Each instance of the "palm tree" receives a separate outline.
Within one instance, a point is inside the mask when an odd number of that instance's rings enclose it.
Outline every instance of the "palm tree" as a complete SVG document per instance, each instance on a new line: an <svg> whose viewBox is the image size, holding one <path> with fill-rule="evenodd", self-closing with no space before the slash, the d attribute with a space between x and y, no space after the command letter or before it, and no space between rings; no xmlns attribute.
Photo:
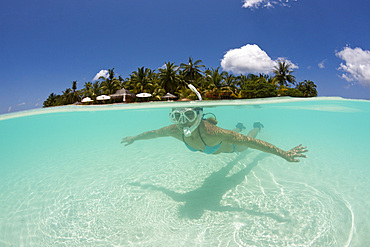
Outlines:
<svg viewBox="0 0 370 247"><path fill-rule="evenodd" d="M224 80L223 85L224 83L224 88L231 92L231 96L232 98L236 98L238 97L237 94L238 89L237 86L237 78L236 76L232 74L227 74L229 73L225 72Z"/></svg>
<svg viewBox="0 0 370 247"><path fill-rule="evenodd" d="M194 63L193 60L190 56L187 64L183 63L180 64L180 68L184 77L184 79L189 81L192 83L198 78L203 76L203 72L201 69L201 68L205 68L205 66L199 63L203 63L202 60L196 60Z"/></svg>
<svg viewBox="0 0 370 247"><path fill-rule="evenodd" d="M114 68L110 69L108 69L108 78L111 80L113 80L114 76Z"/></svg>
<svg viewBox="0 0 370 247"><path fill-rule="evenodd" d="M64 91L62 91L62 104L64 105L74 103L72 102L73 100L71 92L73 91L69 88L68 88Z"/></svg>
<svg viewBox="0 0 370 247"><path fill-rule="evenodd" d="M178 90L178 97L181 98L186 98L197 99L197 95L196 97L195 95L192 91L192 90L186 87L183 87Z"/></svg>
<svg viewBox="0 0 370 247"><path fill-rule="evenodd" d="M269 75L261 73L260 73L258 77L256 78L254 82L257 83L267 83L272 82L271 77L270 79Z"/></svg>
<svg viewBox="0 0 370 247"><path fill-rule="evenodd" d="M235 88L236 87L236 83L237 79L235 75L227 73L226 71L225 73L224 83L227 87L228 86L232 88Z"/></svg>
<svg viewBox="0 0 370 247"><path fill-rule="evenodd" d="M154 75L152 74L155 72L148 68L140 67L142 68L138 68L138 70L133 72L130 76L129 82L131 90L135 93L145 92L146 91L150 91L149 89L152 85L151 83Z"/></svg>
<svg viewBox="0 0 370 247"><path fill-rule="evenodd" d="M250 73L249 73L246 78L247 82L252 82L252 83L256 81L258 78L258 76L254 74Z"/></svg>
<svg viewBox="0 0 370 247"><path fill-rule="evenodd" d="M160 84L165 91L167 92L174 93L174 92L180 81L177 73L179 68L173 63L168 62L165 64L165 68L163 68L159 69L159 78Z"/></svg>
<svg viewBox="0 0 370 247"><path fill-rule="evenodd" d="M162 88L164 87L161 87L159 83L155 82L153 82L153 87L151 93L152 91L152 96L158 100L161 100L161 97L165 95L166 93L165 89Z"/></svg>
<svg viewBox="0 0 370 247"><path fill-rule="evenodd" d="M206 73L206 82L207 84L205 89L208 94L211 93L215 98L219 98L219 92L220 92L223 85L224 85L224 81L226 74L224 71L220 73L219 70L221 68L217 67L216 69L212 68L211 69L207 69L205 73Z"/></svg>
<svg viewBox="0 0 370 247"><path fill-rule="evenodd" d="M119 88L120 90L120 85L118 80L111 80L107 78L101 83L101 88L103 93L108 95L112 94L118 90Z"/></svg>
<svg viewBox="0 0 370 247"><path fill-rule="evenodd" d="M77 81L73 81L72 83L72 87L71 98L72 103L76 102L80 100L80 97L79 92L75 91L77 90Z"/></svg>
<svg viewBox="0 0 370 247"><path fill-rule="evenodd" d="M82 90L82 93L83 97L89 97L93 96L91 94L92 83L90 82L85 82L84 87Z"/></svg>
<svg viewBox="0 0 370 247"><path fill-rule="evenodd" d="M125 78L124 80L119 74L118 82L119 80L120 88L123 88L126 82Z"/></svg>
<svg viewBox="0 0 370 247"><path fill-rule="evenodd" d="M317 92L317 87L314 82L309 80L305 80L304 82L301 82L296 86L296 90L297 89L303 93L303 96L308 97L316 97L318 93Z"/></svg>
<svg viewBox="0 0 370 247"><path fill-rule="evenodd" d="M77 81L73 81L72 84L72 88L73 92L75 92L77 88Z"/></svg>
<svg viewBox="0 0 370 247"><path fill-rule="evenodd" d="M103 92L104 93L109 95L121 88L120 81L115 77L114 76L114 68L112 69L108 69L108 78L106 78L102 76L98 79L102 79L103 80L101 83L101 88Z"/></svg>
<svg viewBox="0 0 370 247"><path fill-rule="evenodd" d="M295 85L295 76L294 76L291 74L295 71L289 69L293 65L288 63L284 60L279 60L278 64L279 65L274 67L273 73L275 73L275 77L274 78L277 84L281 86L280 87L284 86L288 86L288 84L292 84Z"/></svg>
<svg viewBox="0 0 370 247"><path fill-rule="evenodd" d="M101 89L101 85L99 81L97 81L93 83L91 88L89 89L90 91L91 98L93 99L94 103L98 102L96 100L97 96L101 95L102 91Z"/></svg>
<svg viewBox="0 0 370 247"><path fill-rule="evenodd" d="M43 102L43 107L57 106L56 105L57 95L56 95L53 93L51 93L47 99Z"/></svg>
<svg viewBox="0 0 370 247"><path fill-rule="evenodd" d="M238 76L237 76L236 85L240 90L247 82L248 81L247 76L246 76L242 74Z"/></svg>
<svg viewBox="0 0 370 247"><path fill-rule="evenodd" d="M215 68L217 69L211 68L211 70L208 69L206 72L206 79L211 87L221 87L224 85L224 81L227 74L225 71L219 72L220 67Z"/></svg>

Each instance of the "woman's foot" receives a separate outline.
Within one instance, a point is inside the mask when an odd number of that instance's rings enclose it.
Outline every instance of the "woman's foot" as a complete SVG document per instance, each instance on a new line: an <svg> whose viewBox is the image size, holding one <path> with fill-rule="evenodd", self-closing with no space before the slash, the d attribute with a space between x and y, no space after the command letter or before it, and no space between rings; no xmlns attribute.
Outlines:
<svg viewBox="0 0 370 247"><path fill-rule="evenodd" d="M264 127L264 125L263 124L259 122L255 122L253 125L253 128L258 128L259 130L260 132L262 127L263 129Z"/></svg>
<svg viewBox="0 0 370 247"><path fill-rule="evenodd" d="M240 122L238 123L237 123L235 127L237 127L233 130L239 133L243 131L243 130L247 128L243 125L244 124Z"/></svg>

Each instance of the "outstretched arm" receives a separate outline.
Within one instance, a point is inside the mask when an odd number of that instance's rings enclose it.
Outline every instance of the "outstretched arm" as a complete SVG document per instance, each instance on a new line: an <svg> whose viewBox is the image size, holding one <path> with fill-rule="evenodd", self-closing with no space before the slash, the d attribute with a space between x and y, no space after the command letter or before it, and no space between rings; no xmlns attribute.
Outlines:
<svg viewBox="0 0 370 247"><path fill-rule="evenodd" d="M179 131L175 125L170 125L157 130L155 130L144 132L138 135L131 137L130 136L122 138L121 144L125 142L125 146L129 145L136 141L141 140L155 139L155 138L172 136L173 137L177 137Z"/></svg>
<svg viewBox="0 0 370 247"><path fill-rule="evenodd" d="M220 134L222 135L224 141L237 145L245 146L251 148L276 155L290 162L299 162L300 160L295 158L306 158L306 156L302 154L308 151L306 148L301 145L295 147L289 151L285 151L277 147L272 144L265 141L253 138L231 131L227 130L223 130Z"/></svg>

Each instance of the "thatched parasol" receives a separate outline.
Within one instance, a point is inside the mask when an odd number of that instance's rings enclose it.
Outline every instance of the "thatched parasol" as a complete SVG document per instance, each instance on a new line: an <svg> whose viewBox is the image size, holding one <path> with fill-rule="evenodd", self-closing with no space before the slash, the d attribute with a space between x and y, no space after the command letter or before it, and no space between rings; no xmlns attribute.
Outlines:
<svg viewBox="0 0 370 247"><path fill-rule="evenodd" d="M178 97L170 93L168 93L160 98L164 99L168 99L168 100L177 98Z"/></svg>

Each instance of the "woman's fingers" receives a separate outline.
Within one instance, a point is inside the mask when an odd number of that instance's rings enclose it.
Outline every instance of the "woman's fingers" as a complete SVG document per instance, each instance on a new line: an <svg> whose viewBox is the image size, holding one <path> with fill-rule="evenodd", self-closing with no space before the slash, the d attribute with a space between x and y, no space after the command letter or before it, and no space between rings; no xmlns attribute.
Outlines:
<svg viewBox="0 0 370 247"><path fill-rule="evenodd" d="M294 151L299 153L308 152L307 147L303 146L301 145L303 144L301 144L297 146L290 151Z"/></svg>
<svg viewBox="0 0 370 247"><path fill-rule="evenodd" d="M307 156L301 153L303 153L308 152L307 147L302 146L302 144L299 145L288 151L288 161L293 162L300 162L300 160L296 158L307 158Z"/></svg>

